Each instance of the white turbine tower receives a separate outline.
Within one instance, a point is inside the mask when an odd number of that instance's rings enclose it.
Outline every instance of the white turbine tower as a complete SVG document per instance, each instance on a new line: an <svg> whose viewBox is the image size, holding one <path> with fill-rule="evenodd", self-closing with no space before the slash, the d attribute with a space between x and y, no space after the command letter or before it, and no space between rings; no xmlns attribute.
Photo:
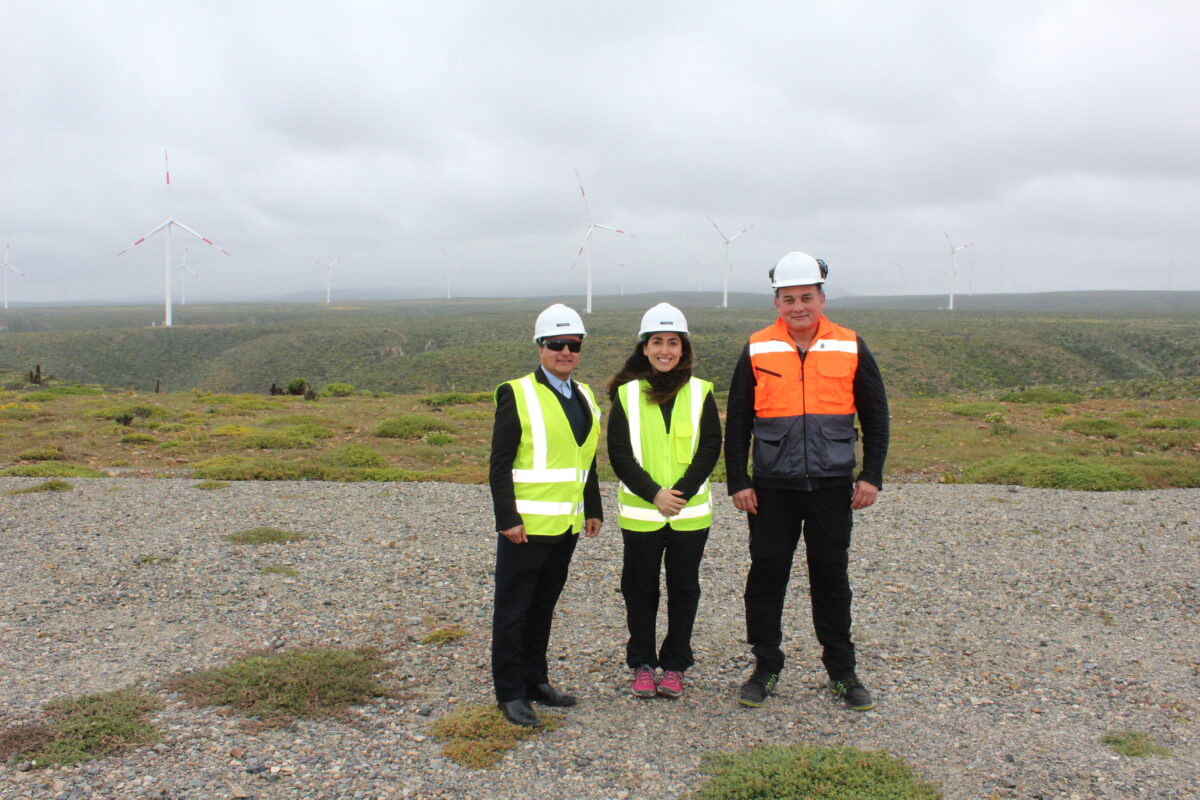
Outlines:
<svg viewBox="0 0 1200 800"><path fill-rule="evenodd" d="M190 248L185 247L185 253L181 264L177 265L176 269L181 271L180 280L181 296L180 305L186 305L186 274L189 273L197 278L201 277L187 263L188 255Z"/></svg>
<svg viewBox="0 0 1200 800"><path fill-rule="evenodd" d="M327 305L331 303L331 285L333 278L333 268L343 256L339 255L328 264L326 264L314 259L314 262L325 269L326 273L326 298L325 302Z"/></svg>
<svg viewBox="0 0 1200 800"><path fill-rule="evenodd" d="M621 259L611 261L610 263L618 268L618 272L620 277L620 295L624 297L625 291L625 280L628 275L628 269L630 261L630 253L626 253Z"/></svg>
<svg viewBox="0 0 1200 800"><path fill-rule="evenodd" d="M444 244L442 248L446 263L443 271L446 284L446 299L452 299L451 282L451 273L459 271L460 267L451 261Z"/></svg>
<svg viewBox="0 0 1200 800"><path fill-rule="evenodd" d="M592 218L580 175L577 169L576 173L588 220L587 230L584 238L575 260L572 264L573 269L586 248L587 252L587 288L585 313L591 313L592 309L592 253L589 245L592 234L595 229L601 229L636 238L636 235L609 225L594 222Z"/></svg>
<svg viewBox="0 0 1200 800"><path fill-rule="evenodd" d="M119 257L160 231L165 231L164 286L164 326L172 326L172 302L171 279L172 266L171 261L171 228L176 227L202 241L228 257L229 252L218 246L211 240L205 237L173 218L169 218L115 256ZM169 164L166 170L166 183L170 185ZM166 164L167 154L164 150L164 160Z"/></svg>
<svg viewBox="0 0 1200 800"><path fill-rule="evenodd" d="M723 297L722 308L728 308L728 280L733 268L729 252L729 247L731 243L754 227L753 224L742 230L730 237L726 236L708 214L705 215L721 237L724 243L727 269L724 273L723 286Z"/></svg>
<svg viewBox="0 0 1200 800"><path fill-rule="evenodd" d="M0 264L0 269L3 273L3 287L4 301L3 306L6 311L9 307L8 300L8 275L10 270L22 277L26 277L24 273L9 261L9 244L6 242L4 260L3 264Z"/></svg>
<svg viewBox="0 0 1200 800"><path fill-rule="evenodd" d="M966 248L971 246L972 242L956 247L943 226L942 229L950 249L951 278L950 285L949 298L947 310L953 311L954 307L954 295L956 286L957 266L957 254Z"/></svg>

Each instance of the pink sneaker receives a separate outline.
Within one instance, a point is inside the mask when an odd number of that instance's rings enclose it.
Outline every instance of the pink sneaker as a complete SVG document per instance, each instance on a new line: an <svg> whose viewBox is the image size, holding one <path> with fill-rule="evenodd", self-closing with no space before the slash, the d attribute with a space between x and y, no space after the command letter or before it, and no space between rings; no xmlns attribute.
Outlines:
<svg viewBox="0 0 1200 800"><path fill-rule="evenodd" d="M657 687L657 693L665 697L672 698L678 698L682 696L683 692L683 685L684 673L680 671L670 670L664 670L663 676Z"/></svg>
<svg viewBox="0 0 1200 800"><path fill-rule="evenodd" d="M647 665L643 664L634 670L634 677L631 686L631 692L635 697L646 698L653 697L656 691L655 680L655 670Z"/></svg>

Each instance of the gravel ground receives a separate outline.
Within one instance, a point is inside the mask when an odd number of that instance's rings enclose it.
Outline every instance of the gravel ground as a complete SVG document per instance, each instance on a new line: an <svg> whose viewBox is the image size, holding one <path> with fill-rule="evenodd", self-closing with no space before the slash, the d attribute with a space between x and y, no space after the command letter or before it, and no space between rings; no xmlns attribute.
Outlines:
<svg viewBox="0 0 1200 800"><path fill-rule="evenodd" d="M560 729L517 746L495 770L471 771L444 759L429 723L461 702L489 702L488 635L494 542L486 487L438 484L239 483L218 491L198 491L189 479L72 479L74 491L0 497L0 725L15 723L52 698L153 683L174 672L222 664L249 649L303 645L376 645L386 650L398 696L360 709L354 722L303 722L289 729L255 731L213 709L193 709L160 690L167 707L155 716L164 742L72 768L23 771L0 765L1 798L673 798L698 786L702 753L766 743L846 744L901 755L952 798L1200 798L1200 628L1200 490L1095 494L989 486L891 485L877 506L857 515L851 564L861 676L877 696L876 712L847 712L822 689L819 655L808 619L806 577L798 565L785 618L789 663L776 698L758 711L737 706L735 692L751 667L741 619L741 588L747 566L745 521L721 502L702 573L704 591L695 638L697 657L682 701L627 697L623 612L618 587L621 539L613 523L578 547L551 644L553 681L581 698ZM1174 752L1171 758L1118 758L1099 738L1111 729L1144 731ZM321 534L303 543L257 547L230 545L222 535L261 524ZM440 647L415 643L432 627L459 623L471 633L461 643ZM259 573L275 563L295 566L296 578ZM40 481L6 477L0 493Z"/></svg>

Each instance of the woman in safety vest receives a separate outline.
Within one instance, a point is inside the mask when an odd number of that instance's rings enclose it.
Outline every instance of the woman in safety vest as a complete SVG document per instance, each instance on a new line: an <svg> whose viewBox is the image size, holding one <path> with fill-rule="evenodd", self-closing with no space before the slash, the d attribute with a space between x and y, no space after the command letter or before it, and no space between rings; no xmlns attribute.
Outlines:
<svg viewBox="0 0 1200 800"><path fill-rule="evenodd" d="M619 480L619 521L625 546L621 586L630 636L626 648L628 665L633 671L632 694L638 697L662 696L676 698L682 696L684 671L694 663L691 636L700 596L699 569L713 514L708 478L719 458L722 442L721 425L711 383L692 377L693 357L685 316L676 308L663 302L647 311L642 320L639 343L607 388L613 403L607 435L608 457ZM660 596L659 577L665 554L669 630L656 654L656 620Z"/></svg>

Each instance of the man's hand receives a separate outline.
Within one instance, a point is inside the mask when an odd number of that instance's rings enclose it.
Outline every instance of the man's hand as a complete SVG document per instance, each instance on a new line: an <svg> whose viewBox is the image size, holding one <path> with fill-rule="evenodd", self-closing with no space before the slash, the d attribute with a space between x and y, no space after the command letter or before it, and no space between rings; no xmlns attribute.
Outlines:
<svg viewBox="0 0 1200 800"><path fill-rule="evenodd" d="M686 502L682 497L682 492L675 489L668 489L664 487L659 490L654 498L653 502L660 513L665 517L672 517L676 515L686 506Z"/></svg>
<svg viewBox="0 0 1200 800"><path fill-rule="evenodd" d="M601 519L595 518L587 518L584 523L583 531L585 536L590 537L596 537L600 532L602 523Z"/></svg>
<svg viewBox="0 0 1200 800"><path fill-rule="evenodd" d="M522 524L500 532L509 540L515 544L527 543L527 536L524 525Z"/></svg>
<svg viewBox="0 0 1200 800"><path fill-rule="evenodd" d="M851 508L854 510L859 510L873 505L876 501L879 490L879 488L865 481L859 480L854 485L854 490L851 501Z"/></svg>
<svg viewBox="0 0 1200 800"><path fill-rule="evenodd" d="M731 497L733 503L736 509L751 514L757 514L757 498L756 491L752 488L748 488L734 493Z"/></svg>

